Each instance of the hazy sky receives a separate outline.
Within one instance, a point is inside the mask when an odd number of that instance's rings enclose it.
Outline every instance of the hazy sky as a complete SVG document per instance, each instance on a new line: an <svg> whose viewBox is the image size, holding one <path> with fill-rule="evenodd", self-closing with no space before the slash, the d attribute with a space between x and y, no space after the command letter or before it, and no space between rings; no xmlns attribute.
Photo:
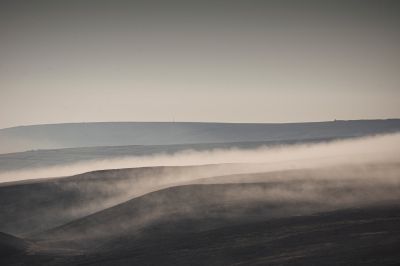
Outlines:
<svg viewBox="0 0 400 266"><path fill-rule="evenodd" d="M93 121L173 121L213 121L236 122L277 122L400 117L400 1L368 0L318 1L285 0L267 1L235 0L217 1L154 1L150 0L140 1L71 1L0 1L0 127L42 123Z"/></svg>

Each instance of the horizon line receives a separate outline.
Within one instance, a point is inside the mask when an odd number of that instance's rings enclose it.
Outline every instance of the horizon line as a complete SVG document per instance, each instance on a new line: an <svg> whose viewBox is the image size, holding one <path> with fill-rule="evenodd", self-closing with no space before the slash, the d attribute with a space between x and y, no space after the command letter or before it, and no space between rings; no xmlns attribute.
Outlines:
<svg viewBox="0 0 400 266"><path fill-rule="evenodd" d="M1 130L16 128L22 127L43 126L57 125L76 124L98 124L105 123L103 124L110 123L149 123L172 124L177 123L184 124L182 123L190 124L188 123L195 124L297 124L316 123L339 122L364 121L373 121L400 120L400 118L362 118L360 119L338 119L328 120L308 121L296 122L292 121L286 122L232 122L210 121L175 121L177 120L169 121L127 121L129 120L121 121L91 121L69 122L43 123L33 124L19 125L1 128L0 129Z"/></svg>

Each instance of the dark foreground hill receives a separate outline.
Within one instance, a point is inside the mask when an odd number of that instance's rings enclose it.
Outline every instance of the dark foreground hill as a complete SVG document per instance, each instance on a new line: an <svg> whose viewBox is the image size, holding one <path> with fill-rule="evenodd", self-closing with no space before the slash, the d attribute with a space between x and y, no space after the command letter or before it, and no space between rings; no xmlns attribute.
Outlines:
<svg viewBox="0 0 400 266"><path fill-rule="evenodd" d="M23 151L35 149L48 149L78 147L111 146L138 145L159 145L205 143L215 143L294 140L335 138L354 137L386 133L400 132L400 119L390 119L388 120L360 120L305 123L261 124L219 123L197 123L181 122L177 123L165 122L124 122L56 124L24 126L0 129L0 153Z"/></svg>
<svg viewBox="0 0 400 266"><path fill-rule="evenodd" d="M282 218L256 222L244 222L240 224L227 225L221 228L197 231L179 230L192 221L176 221L173 228L167 224L163 224L150 228L139 237L127 234L110 240L109 244L99 247L91 252L81 253L53 252L47 248L37 249L35 253L0 258L0 262L4 262L8 265L234 265L400 265L400 256L398 252L400 245L400 206L396 204L385 205L352 209L321 213L310 215Z"/></svg>
<svg viewBox="0 0 400 266"><path fill-rule="evenodd" d="M316 214L311 216L301 216L269 220L269 221L243 223L210 230L186 232L182 233L181 226L186 226L186 221L177 222L173 230L169 225L164 229L162 225L155 229L150 228L144 236L136 240L129 237L123 237L114 240L109 244L98 249L92 254L75 258L70 261L90 265L130 265L134 264L173 265L284 265L292 264L303 265L398 265L400 261L398 250L400 246L400 205L393 205Z"/></svg>
<svg viewBox="0 0 400 266"><path fill-rule="evenodd" d="M209 191L203 191L200 185L193 190L193 195L199 194L199 197L214 196L205 200L221 201L218 197L224 196L227 191L232 194L238 188L240 193L248 194L249 190L241 189L248 183L260 183L259 187L263 193L254 194L260 197L269 196L268 191L263 188L265 183L274 188L289 191L299 185L301 189L305 190L307 185L317 186L324 190L331 186L343 186L347 189L357 189L363 193L362 188L367 189L372 186L376 190L368 190L368 193L389 187L388 192L398 187L397 181L400 164L343 165L339 167L331 167L323 169L303 169L255 173L262 170L265 165L251 164L223 164L218 165L183 166L177 167L151 167L95 171L68 177L22 181L0 185L0 230L14 235L21 236L37 233L62 225L145 194L165 188L185 184L216 184L237 183L237 186L208 186ZM167 202L173 200L177 201L178 194L168 198ZM376 199L382 199L382 195L393 196L390 194L380 193ZM160 191L151 197L162 195L167 191ZM191 187L183 187L175 190L186 191ZM188 203L194 200L185 198L181 200ZM249 171L244 174L234 174L242 171ZM340 182L335 181L340 177ZM393 194L395 198L398 193Z"/></svg>
<svg viewBox="0 0 400 266"><path fill-rule="evenodd" d="M0 232L0 257L11 257L17 255L26 254L29 246L30 246L30 243L14 236L4 233Z"/></svg>
<svg viewBox="0 0 400 266"><path fill-rule="evenodd" d="M220 175L230 171L233 165L226 166L218 165L202 165L204 166L170 167L149 167L125 169L118 169L95 171L62 178L49 178L37 180L31 180L0 184L0 230L9 233L19 236L41 231L69 222L73 220L115 205L135 197L188 179L192 175L192 179L203 178L212 175Z"/></svg>
<svg viewBox="0 0 400 266"><path fill-rule="evenodd" d="M146 168L100 171L59 179L33 181L8 185L1 188L0 198L7 199L7 204L1 203L4 234L0 234L0 265L233 265L399 265L400 256L397 251L400 245L400 188L399 163L382 163L381 164L343 165L328 168L300 169L266 173L226 175L187 180L176 178L182 182L165 184L167 188L157 187L160 183L152 182L163 176L184 176L204 166L184 167ZM102 202L119 193L122 187L134 188L149 177L153 177L147 185L150 192L134 196L119 204L107 208ZM103 207L98 211L85 216L83 211L71 221L74 206L81 208L94 205ZM10 228L17 231L24 227L24 234L17 237L10 235ZM13 226L13 221L24 226ZM64 221L56 219L63 216Z"/></svg>

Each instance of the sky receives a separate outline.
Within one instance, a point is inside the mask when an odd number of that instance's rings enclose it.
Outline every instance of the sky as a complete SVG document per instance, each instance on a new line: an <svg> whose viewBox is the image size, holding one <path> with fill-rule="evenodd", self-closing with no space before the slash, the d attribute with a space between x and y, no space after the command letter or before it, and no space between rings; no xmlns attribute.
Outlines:
<svg viewBox="0 0 400 266"><path fill-rule="evenodd" d="M266 123L273 122L327 121L335 119L365 119L400 118L400 1L370 0L306 1L297 0L253 1L219 0L185 1L118 1L59 0L45 1L0 1L0 128L22 125L50 123L103 121L196 121Z"/></svg>

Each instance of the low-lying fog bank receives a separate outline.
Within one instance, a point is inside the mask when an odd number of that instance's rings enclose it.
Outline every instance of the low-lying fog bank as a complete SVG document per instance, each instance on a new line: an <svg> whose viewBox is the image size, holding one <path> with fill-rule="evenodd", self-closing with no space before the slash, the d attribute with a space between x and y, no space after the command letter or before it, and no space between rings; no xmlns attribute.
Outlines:
<svg viewBox="0 0 400 266"><path fill-rule="evenodd" d="M128 232L134 237L155 227L176 229L176 222L188 221L185 227L180 227L179 232L205 230L246 222L262 221L274 218L303 215L349 208L361 208L396 202L400 201L400 164L380 164L365 166L346 166L339 168L328 168L284 171L275 173L266 173L235 175L209 178L198 182L194 181L189 184L175 186L149 193L59 227L39 235L39 238L61 241L72 241L74 246L87 245L87 241L96 243L107 242L109 237L116 238Z"/></svg>
<svg viewBox="0 0 400 266"><path fill-rule="evenodd" d="M148 156L139 156L108 160L99 160L62 166L49 167L7 172L0 173L0 182L10 182L22 180L53 177L68 176L96 170L159 166L178 166L233 163L253 164L247 168L242 166L237 169L228 168L227 172L223 171L219 174L228 174L263 171L268 171L317 167L347 163L390 162L396 162L400 156L400 134L390 134L356 139L340 140L325 143L286 145L274 147L262 147L255 149L212 149L205 151L199 151L189 150L177 152L173 154L159 154Z"/></svg>
<svg viewBox="0 0 400 266"><path fill-rule="evenodd" d="M217 256L228 265L229 253L254 254L253 249L261 250L258 255L270 263L296 243L290 252L306 254L312 262L327 252L350 262L360 246L374 256L389 255L389 261L399 262L399 256L389 248L400 243L398 230L400 203L400 133L373 137L314 144L302 144L260 148L251 150L229 149L179 152L171 155L163 154L102 161L36 170L14 172L1 175L0 194L0 233L0 243L7 252L6 264L19 265L22 261L29 265L73 265L82 264L95 265L99 263L113 265L116 261L122 265L143 264L154 260L156 265L168 260L172 265L179 257L181 264L187 264L195 254L203 254L199 259ZM53 178L48 176L62 176L91 170L121 168L88 172L67 177ZM331 253L345 246L345 252ZM249 261L247 255L238 259ZM364 259L365 255L359 253L358 257Z"/></svg>
<svg viewBox="0 0 400 266"><path fill-rule="evenodd" d="M56 176L73 171L81 171L95 167L116 168L120 167L147 166L127 169L96 171L64 178L45 178L40 180L18 181L29 174L27 172L10 174L7 180L17 182L0 184L0 231L20 235L35 233L52 228L152 192L172 187L197 184L254 183L278 183L285 184L281 190L262 190L261 195L252 190L241 190L237 197L245 199L255 195L260 195L256 200L267 201L274 197L285 195L290 198L311 197L315 192L320 196L312 198L315 203L323 202L332 207L354 206L363 202L367 204L381 201L398 199L398 189L400 174L400 152L398 146L400 135L396 134L351 140L346 140L320 144L297 145L251 150L212 150L205 152L188 151L171 155L161 155L100 162L94 162L90 165L70 165L71 169L65 168L43 169L43 172L35 172L31 174L52 173ZM335 189L346 193L337 200L333 197L324 199L326 189ZM231 192L227 200L232 200L233 196ZM159 164L172 166L154 167ZM225 194L221 188L220 194Z"/></svg>

